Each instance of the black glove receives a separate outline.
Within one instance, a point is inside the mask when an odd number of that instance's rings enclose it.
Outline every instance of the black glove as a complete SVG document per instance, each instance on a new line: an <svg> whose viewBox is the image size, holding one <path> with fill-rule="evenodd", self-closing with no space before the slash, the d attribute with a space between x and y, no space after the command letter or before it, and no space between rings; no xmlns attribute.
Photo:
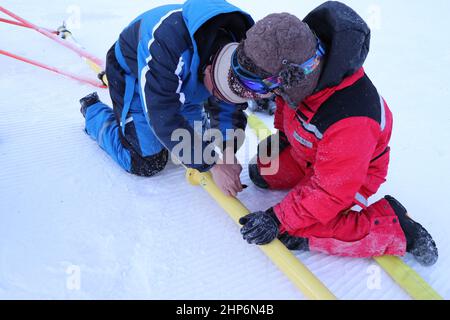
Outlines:
<svg viewBox="0 0 450 320"><path fill-rule="evenodd" d="M240 219L239 223L244 226L241 229L241 233L243 237L249 244L264 245L269 243L279 236L279 230L280 222L276 216L272 208L264 212L258 212L252 213Z"/></svg>

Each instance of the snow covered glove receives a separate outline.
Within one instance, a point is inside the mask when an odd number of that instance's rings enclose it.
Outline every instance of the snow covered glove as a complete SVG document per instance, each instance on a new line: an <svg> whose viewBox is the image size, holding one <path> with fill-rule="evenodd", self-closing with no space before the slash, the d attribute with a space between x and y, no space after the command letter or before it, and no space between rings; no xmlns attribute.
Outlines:
<svg viewBox="0 0 450 320"><path fill-rule="evenodd" d="M249 244L264 245L268 244L278 237L279 233L279 229L280 223L274 212L272 208L264 212L258 212L252 213L240 219L239 223L244 226L241 229L241 233L243 237Z"/></svg>

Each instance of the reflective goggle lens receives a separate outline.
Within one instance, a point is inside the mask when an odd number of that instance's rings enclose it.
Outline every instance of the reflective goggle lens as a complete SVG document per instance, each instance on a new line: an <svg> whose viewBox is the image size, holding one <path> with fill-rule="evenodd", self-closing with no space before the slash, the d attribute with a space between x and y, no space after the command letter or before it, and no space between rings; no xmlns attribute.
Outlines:
<svg viewBox="0 0 450 320"><path fill-rule="evenodd" d="M260 94L266 94L273 90L277 88L281 85L281 81L278 76L273 76L267 79L263 79L257 76L246 70L238 63L236 51L235 51L232 58L232 70L235 75L241 84L247 88L247 89Z"/></svg>

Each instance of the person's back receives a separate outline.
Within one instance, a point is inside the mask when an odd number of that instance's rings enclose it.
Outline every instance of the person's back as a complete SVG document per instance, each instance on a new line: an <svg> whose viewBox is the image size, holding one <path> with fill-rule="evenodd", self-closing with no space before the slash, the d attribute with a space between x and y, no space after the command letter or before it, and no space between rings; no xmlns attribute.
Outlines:
<svg viewBox="0 0 450 320"><path fill-rule="evenodd" d="M199 133L194 130L196 122L200 123L200 132L204 123L203 105L206 100L213 99L214 108L208 110L212 119L220 119L220 121L211 121L211 126L219 130L227 138L226 131L246 128L246 119L243 110L245 100L236 96L237 100L218 101L203 80L206 67L213 63L212 58L220 55L229 44L243 39L247 30L253 25L253 20L249 15L224 0L214 0L206 2L198 0L189 0L182 4L157 7L142 14L131 22L121 33L118 40L108 52L106 70L114 115L107 108L96 112L92 106L96 101L88 98L82 102L87 124L87 132L127 171L138 175L151 176L163 170L168 160L169 155L180 142L172 140L172 135L175 131L188 133L192 142L187 144L188 150L184 150L182 160L186 166L202 171L206 171L214 167L213 173L224 166L217 166L214 159L206 159L207 151L210 141L200 141L201 150L197 150L193 139L197 139ZM233 183L240 186L234 189L241 190L239 177L234 174ZM224 59L215 59L216 64L231 64ZM111 123L118 126L108 131L104 126ZM104 132L108 133L106 138L101 136Z"/></svg>

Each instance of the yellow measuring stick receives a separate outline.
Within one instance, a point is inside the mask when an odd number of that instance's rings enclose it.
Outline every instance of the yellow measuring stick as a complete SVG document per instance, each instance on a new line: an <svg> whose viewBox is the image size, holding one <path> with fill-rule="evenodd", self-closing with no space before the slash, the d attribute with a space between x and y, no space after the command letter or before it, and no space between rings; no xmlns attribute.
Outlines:
<svg viewBox="0 0 450 320"><path fill-rule="evenodd" d="M322 282L296 257L277 239L270 244L259 247L272 261L293 283L304 295L310 299L323 300L334 300L336 298ZM239 219L250 213L249 211L240 201L233 197L229 197L224 195L214 182L210 173L201 173L196 170L188 169L186 174L189 182L193 185L199 185L226 211L235 222L239 225Z"/></svg>

